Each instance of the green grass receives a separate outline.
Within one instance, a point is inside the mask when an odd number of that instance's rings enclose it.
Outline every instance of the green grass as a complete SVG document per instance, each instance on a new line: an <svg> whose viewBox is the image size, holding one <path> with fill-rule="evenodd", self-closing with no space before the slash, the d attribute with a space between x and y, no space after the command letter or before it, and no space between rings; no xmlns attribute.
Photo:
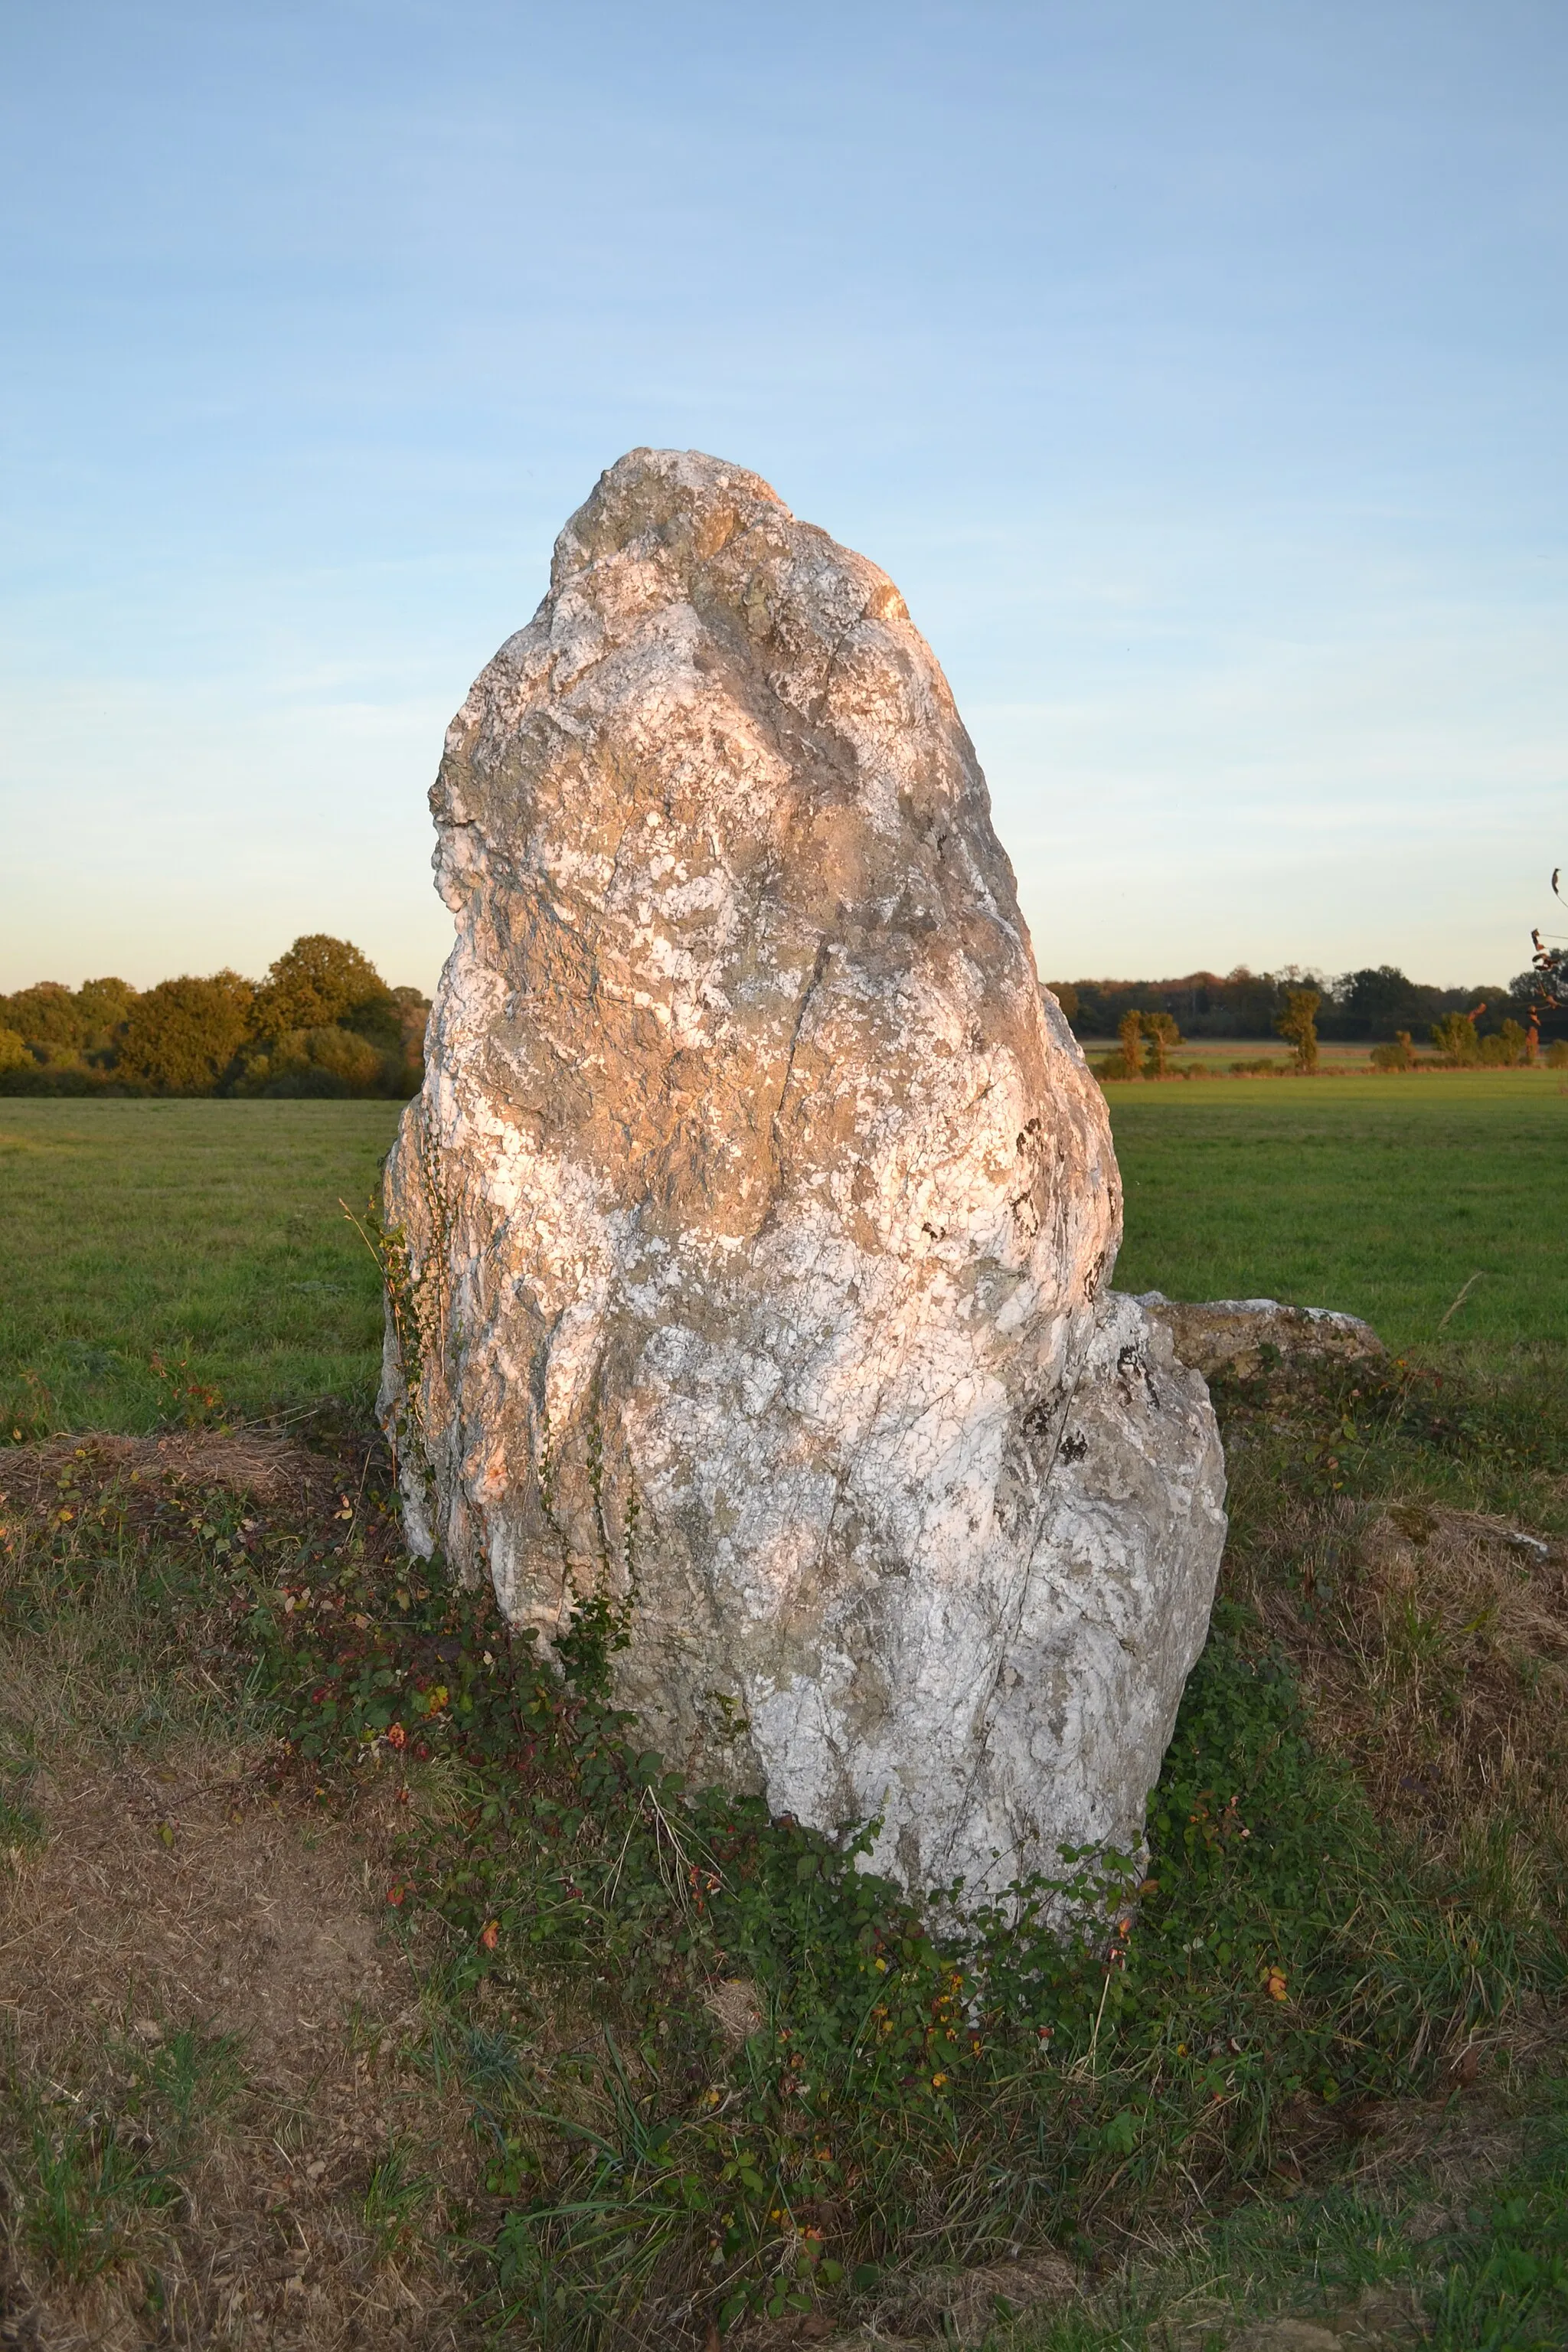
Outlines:
<svg viewBox="0 0 1568 2352"><path fill-rule="evenodd" d="M181 2173L195 2156L197 2143L235 2089L237 2064L230 2041L186 2027L150 2054L132 2042L104 2052L100 2075L84 2092L25 2084L0 2148L0 2180L22 2242L66 2278L81 2279L132 2255L149 2220L179 2206L184 2194Z"/></svg>
<svg viewBox="0 0 1568 2352"><path fill-rule="evenodd" d="M700 2345L748 2313L861 2318L932 2263L968 2264L1045 2242L1069 2251L1090 2291L1060 2326L1019 2340L1068 2352L1152 2346L1190 2294L1240 2313L1328 2310L1370 2287L1406 2290L1441 2347L1542 2352L1568 2329L1562 2067L1517 2058L1568 1990L1568 1858L1543 1828L1492 1809L1484 1840L1446 1848L1405 1801L1390 1820L1314 1724L1268 1606L1356 1573L1355 1527L1426 1493L1548 1526L1560 1523L1568 1435L1561 1233L1568 1097L1554 1074L1112 1088L1129 1219L1118 1285L1196 1297L1265 1292L1367 1313L1397 1347L1424 1345L1461 1283L1479 1268L1446 1370L1325 1371L1216 1386L1232 1468L1232 1534L1224 1595L1150 1810L1150 1877L1079 1944L997 1917L967 1933L855 1868L855 1855L744 1801L682 1788L605 1702L606 1622L586 1622L564 1685L500 1624L493 1600L404 1559L374 1465L313 1518L218 1499L195 1517L81 1459L80 1489L1 1529L0 1631L39 1662L66 1618L145 1653L150 1676L193 1654L234 1716L259 1707L292 1750L277 1789L352 1821L376 1777L407 1793L395 1852L369 1863L420 1983L414 2056L480 2175L447 2235L419 2147L392 2133L353 2188L360 2225L387 2259L416 2250L465 2278L467 2343L514 2341L570 2352ZM398 1114L394 1105L16 1102L0 1108L0 1392L28 1426L145 1428L179 1406L154 1355L252 1413L338 1398L363 1419L380 1351L377 1272L337 1204L363 1202ZM94 2277L188 2223L177 2183L216 2101L194 2042L155 2060L126 2053L77 2121L77 2093L34 2083L1 2149L8 2229L43 2276ZM1378 2110L1442 2118L1448 2057L1475 2042L1489 2053L1480 2095L1521 2127L1511 2172L1477 2178L1436 2240L1402 2234L1400 2210L1425 2191L1415 2158L1373 2182L1355 2153ZM761 2021L740 2049L723 2047L706 1996L734 1975L753 1985ZM34 1833L32 1754L13 1744L0 1790L19 1851ZM134 1610L111 1609L114 1561L133 1570Z"/></svg>
<svg viewBox="0 0 1568 2352"><path fill-rule="evenodd" d="M1259 1295L1363 1315L1395 1350L1431 1343L1445 1313L1472 1274L1480 1274L1445 1336L1497 1349L1568 1335L1568 1084L1559 1072L1500 1072L1405 1077L1113 1086L1107 1091L1126 1194L1126 1238L1115 1277L1120 1290L1160 1289L1182 1300Z"/></svg>
<svg viewBox="0 0 1568 2352"><path fill-rule="evenodd" d="M400 1116L395 1104L289 1101L6 1101L0 1104L0 1408L10 1426L144 1431L180 1411L152 1360L218 1393L233 1414L247 1418L337 1398L363 1416L374 1392L382 1320L377 1268L339 1209L339 1197L362 1209Z"/></svg>
<svg viewBox="0 0 1568 2352"><path fill-rule="evenodd" d="M397 1106L364 1103L9 1101L0 1104L0 1408L14 1427L145 1430L181 1412L154 1356L247 1418L336 1398L363 1414L375 1385L382 1325L375 1268L338 1205L363 1205L396 1126ZM1364 1314L1395 1349L1429 1343L1461 1286L1479 1274L1446 1337L1498 1350L1568 1333L1568 1255L1560 1244L1568 1202L1568 1081L1555 1071L1110 1087L1128 1211L1117 1286L1192 1298L1262 1294Z"/></svg>

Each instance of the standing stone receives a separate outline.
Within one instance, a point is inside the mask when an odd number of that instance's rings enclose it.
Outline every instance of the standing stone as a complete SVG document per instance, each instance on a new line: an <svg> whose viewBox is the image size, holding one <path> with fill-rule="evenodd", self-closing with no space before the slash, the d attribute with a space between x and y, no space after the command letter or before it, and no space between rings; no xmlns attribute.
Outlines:
<svg viewBox="0 0 1568 2352"><path fill-rule="evenodd" d="M590 1589L634 1594L616 1693L671 1762L766 1794L773 1809L824 1828L879 1816L876 1860L914 1886L963 1875L972 1894L1057 1862L1061 1843L1135 1845L1185 1677L1204 1639L1224 1529L1222 1460L1206 1391L1133 1300L1106 1295L1120 1232L1120 1190L1103 1099L1054 1000L1042 994L979 764L941 671L884 573L792 514L759 478L700 454L637 449L611 467L558 539L546 599L482 673L451 727L433 794L438 882L458 931L431 1014L426 1076L387 1166L385 1207L396 1253L382 1409L398 1446L409 1541L494 1584L510 1619L551 1640Z"/></svg>

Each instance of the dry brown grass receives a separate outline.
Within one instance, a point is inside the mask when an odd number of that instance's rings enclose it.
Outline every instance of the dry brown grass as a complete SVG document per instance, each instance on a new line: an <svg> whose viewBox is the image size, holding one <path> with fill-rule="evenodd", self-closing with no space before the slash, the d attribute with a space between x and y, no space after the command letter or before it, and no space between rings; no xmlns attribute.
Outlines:
<svg viewBox="0 0 1568 2352"><path fill-rule="evenodd" d="M32 1515L49 1507L63 1474L155 1482L172 1495L186 1486L194 1492L222 1488L266 1505L307 1509L327 1504L352 1473L347 1465L332 1461L281 1435L262 1431L229 1433L195 1429L136 1436L100 1433L8 1449L4 1458L5 1492L18 1510Z"/></svg>
<svg viewBox="0 0 1568 2352"><path fill-rule="evenodd" d="M0 2124L7 2196L0 2267L0 2344L118 2352L152 2345L256 2347L454 2347L467 2340L460 2278L426 2252L449 2211L473 2193L476 2158L458 2112L417 2064L418 1984L409 1957L384 1925L391 1791L375 1782L335 1817L277 1769L277 1745L246 1718L195 1643L182 1665L148 1654L132 1580L99 1575L89 1607L63 1610L0 1646L0 1722L14 1778L18 1763L35 1832L0 1859L0 2013L9 2124ZM121 2215L111 2259L63 2266L40 2250L28 2218L41 2184L28 2166L26 2117L58 2137L87 2122L96 2146L133 2143L142 2127L125 2100L142 2055L170 2048L188 2028L237 2079L200 2135L176 2200ZM226 1486L263 1505L333 1504L343 1471L284 1444L195 1435L13 1451L5 1459L12 1575L26 1573L30 1532L63 1509L85 1507L100 1481L131 1481L166 1507Z"/></svg>
<svg viewBox="0 0 1568 2352"><path fill-rule="evenodd" d="M1480 1843L1506 1833L1523 1852L1568 1853L1568 1549L1493 1517L1419 1502L1369 1508L1338 1497L1279 1512L1266 1552L1242 1567L1238 1580L1294 1663L1323 1743L1352 1763L1380 1815L1419 1837L1429 1853L1475 1864Z"/></svg>

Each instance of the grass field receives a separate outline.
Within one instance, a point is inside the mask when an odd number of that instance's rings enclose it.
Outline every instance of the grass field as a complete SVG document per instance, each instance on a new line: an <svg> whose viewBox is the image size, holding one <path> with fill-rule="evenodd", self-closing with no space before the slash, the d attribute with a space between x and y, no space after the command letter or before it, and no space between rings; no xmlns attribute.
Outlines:
<svg viewBox="0 0 1568 2352"><path fill-rule="evenodd" d="M6 1101L0 1105L0 1411L19 1426L144 1431L170 1413L169 1386L151 1368L156 1355L179 1379L215 1388L239 1416L305 1408L336 1397L363 1418L374 1393L382 1316L377 1269L338 1203L363 1210L400 1114L395 1104L285 1101Z"/></svg>
<svg viewBox="0 0 1568 2352"><path fill-rule="evenodd" d="M1560 1241L1568 1099L1554 1074L1110 1088L1129 1217L1118 1286L1195 1297L1263 1292L1366 1313L1416 1364L1281 1368L1215 1387L1230 1475L1231 1533L1213 1628L1151 1804L1149 1874L1070 1947L1002 1920L961 1933L856 1869L846 1851L742 1800L682 1787L605 1705L609 1651L586 1617L562 1680L500 1623L492 1601L405 1557L370 1414L381 1333L377 1271L338 1203L363 1204L396 1108L296 1102L0 1104L0 2341L305 2352L396 2342L416 2352L868 2352L875 2343L1004 2352L1561 2352L1568 2326L1568 1399ZM1476 1271L1482 1276L1439 1343L1443 1311Z"/></svg>
<svg viewBox="0 0 1568 2352"><path fill-rule="evenodd" d="M1394 1349L1427 1345L1465 1283L1480 1276L1447 1327L1447 1338L1504 1349L1520 1341L1568 1340L1568 1079L1545 1072L1448 1073L1408 1077L1237 1082L1230 1087L1112 1084L1107 1090L1126 1194L1126 1238L1115 1277L1119 1289L1158 1288L1179 1299L1264 1296L1362 1314Z"/></svg>
<svg viewBox="0 0 1568 2352"><path fill-rule="evenodd" d="M1172 1053L1173 1068L1182 1073L1195 1066L1210 1075L1227 1076L1233 1064L1266 1060L1283 1073L1291 1066L1292 1049L1278 1037L1257 1039L1210 1038L1184 1039ZM1371 1072L1371 1042L1320 1041L1320 1067L1331 1074L1335 1071ZM1091 1065L1120 1051L1120 1040L1085 1038L1079 1041Z"/></svg>
<svg viewBox="0 0 1568 2352"><path fill-rule="evenodd" d="M242 1417L316 1406L329 1396L363 1417L377 1379L381 1323L376 1269L338 1204L363 1208L399 1116L395 1105L319 1102L8 1102L0 1105L0 1408L21 1428L151 1429L170 1412L170 1386L151 1369L153 1357L218 1393ZM1568 1338L1568 1083L1559 1073L1508 1073L1194 1085L1113 1085L1107 1090L1126 1190L1126 1235L1116 1284L1184 1298L1268 1295L1363 1314L1396 1349L1430 1344L1460 1288L1479 1275L1446 1336L1492 1349Z"/></svg>

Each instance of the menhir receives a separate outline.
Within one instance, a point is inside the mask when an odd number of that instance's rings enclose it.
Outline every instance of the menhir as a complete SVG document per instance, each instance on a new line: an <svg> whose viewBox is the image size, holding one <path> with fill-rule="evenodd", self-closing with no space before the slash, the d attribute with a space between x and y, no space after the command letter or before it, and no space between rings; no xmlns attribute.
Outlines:
<svg viewBox="0 0 1568 2352"><path fill-rule="evenodd" d="M631 1604L616 1691L665 1756L697 1774L763 1790L773 1810L824 1828L877 1818L876 1862L914 1885L963 1879L972 1898L1058 1861L1061 1845L1135 1847L1185 1678L1204 1639L1224 1531L1222 1457L1205 1388L1135 1302L1106 1290L1120 1235L1120 1189L1103 1100L1053 999L1042 993L982 773L942 672L884 572L792 514L759 478L699 454L637 449L612 467L559 537L545 601L485 669L450 728L433 801L438 882L458 931L431 1014L426 1078L387 1166L385 1215L407 1250L392 1297L382 1412L397 1443L409 1541L494 1584L509 1617L551 1641L595 1584Z"/></svg>

